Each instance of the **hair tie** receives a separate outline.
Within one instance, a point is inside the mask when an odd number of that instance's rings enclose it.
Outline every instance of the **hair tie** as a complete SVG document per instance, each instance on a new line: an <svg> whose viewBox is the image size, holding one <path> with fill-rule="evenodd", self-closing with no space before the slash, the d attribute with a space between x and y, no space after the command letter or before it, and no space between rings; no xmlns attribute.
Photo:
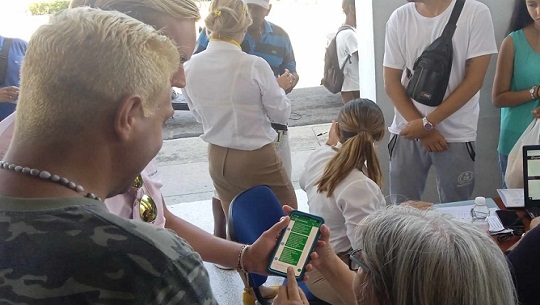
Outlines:
<svg viewBox="0 0 540 305"><path fill-rule="evenodd" d="M221 15L221 10L220 9L216 9L213 11L213 15L216 16L216 17Z"/></svg>
<svg viewBox="0 0 540 305"><path fill-rule="evenodd" d="M341 132L342 136L346 139L351 138L357 135L360 132L354 132L346 131L342 130Z"/></svg>

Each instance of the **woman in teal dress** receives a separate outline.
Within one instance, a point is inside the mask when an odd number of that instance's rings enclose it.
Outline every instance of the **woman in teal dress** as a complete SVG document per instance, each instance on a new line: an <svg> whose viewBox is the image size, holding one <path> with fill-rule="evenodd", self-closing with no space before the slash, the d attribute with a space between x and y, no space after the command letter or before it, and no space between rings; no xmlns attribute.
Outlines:
<svg viewBox="0 0 540 305"><path fill-rule="evenodd" d="M523 132L535 117L540 118L540 102L539 98L540 80L540 14L539 10L540 0L515 0L515 5L509 29L509 35L503 40L498 58L493 88L493 104L501 110L500 136L498 146L499 160L504 186L504 179L509 153Z"/></svg>

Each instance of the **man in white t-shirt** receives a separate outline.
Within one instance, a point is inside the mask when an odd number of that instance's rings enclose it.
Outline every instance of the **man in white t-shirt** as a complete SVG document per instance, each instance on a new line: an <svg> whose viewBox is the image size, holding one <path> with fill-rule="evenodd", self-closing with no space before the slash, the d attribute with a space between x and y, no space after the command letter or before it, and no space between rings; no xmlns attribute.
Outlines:
<svg viewBox="0 0 540 305"><path fill-rule="evenodd" d="M484 4L474 0L466 0L453 37L453 60L449 83L442 104L436 107L429 107L412 100L406 93L407 77L403 70L408 69L412 71L415 60L431 42L440 36L451 14L457 0L430 0L412 1L395 10L387 22L386 31L384 65L385 90L395 106L395 116L389 131L393 134L389 143L390 161L390 193L394 202L399 203L406 200L421 200L429 169L433 165L437 170L437 185L440 201L445 202L469 199L474 188L475 174L474 166L475 152L475 144L479 111L479 93L492 54L497 52L491 15L488 8Z"/></svg>
<svg viewBox="0 0 540 305"><path fill-rule="evenodd" d="M346 19L344 25L350 27L350 29L340 31L336 36L336 45L339 65L344 68L344 80L341 91L342 100L344 104L353 99L360 97L359 84L359 65L358 44L355 30L356 26L356 17L355 0L343 0L342 5L343 12L345 13ZM347 62L344 66L345 60Z"/></svg>

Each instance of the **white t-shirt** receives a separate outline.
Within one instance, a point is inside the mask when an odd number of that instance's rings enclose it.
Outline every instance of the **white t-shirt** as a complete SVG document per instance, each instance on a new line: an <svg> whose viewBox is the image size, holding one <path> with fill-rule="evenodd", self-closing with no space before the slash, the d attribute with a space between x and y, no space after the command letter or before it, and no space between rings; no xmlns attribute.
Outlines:
<svg viewBox="0 0 540 305"><path fill-rule="evenodd" d="M386 26L385 53L383 63L385 67L404 70L407 68L412 71L414 63L428 45L442 34L444 28L449 19L456 0L453 0L449 7L441 15L431 18L425 17L419 14L414 3L405 4L392 13ZM497 53L497 49L491 15L486 5L475 0L466 0L462 11L457 23L457 27L453 37L453 63L445 99L462 82L465 76L465 63L467 59ZM467 142L476 140L477 124L479 112L479 91L465 105L439 124L437 128L448 142ZM407 122L395 108L395 114L393 122L389 129L391 133L398 134ZM425 116L432 112L436 107L430 107L413 101L415 106ZM404 72L401 83L406 87L408 80Z"/></svg>
<svg viewBox="0 0 540 305"><path fill-rule="evenodd" d="M205 142L224 147L251 151L273 142L277 134L271 127L271 121L280 124L286 124L290 115L291 107L284 90L280 88L276 79L268 63L262 58L244 53L239 47L225 41L210 41L206 50L193 56L185 65L186 81L186 87L182 90L191 111L198 122L202 123L204 132L201 137Z"/></svg>
<svg viewBox="0 0 540 305"><path fill-rule="evenodd" d="M317 182L323 174L326 165L336 153L329 145L323 145L315 150L307 159L304 170L300 178L299 183L302 189L307 193L309 209L310 213L323 217L331 232L330 243L336 253L344 252L352 248L356 249L360 246L359 241L356 237L357 225L364 217L385 206L385 199L378 185L366 176L359 170L353 169L336 187L331 197L327 197L325 193L321 193L317 192Z"/></svg>
<svg viewBox="0 0 540 305"><path fill-rule="evenodd" d="M343 65L348 56L353 54L358 51L358 44L355 30L352 28L350 29L343 30L337 34L336 39L336 43L338 59L340 67ZM350 61L347 61L344 67L344 82L341 91L356 91L360 90L359 81L359 63L358 56L351 56Z"/></svg>

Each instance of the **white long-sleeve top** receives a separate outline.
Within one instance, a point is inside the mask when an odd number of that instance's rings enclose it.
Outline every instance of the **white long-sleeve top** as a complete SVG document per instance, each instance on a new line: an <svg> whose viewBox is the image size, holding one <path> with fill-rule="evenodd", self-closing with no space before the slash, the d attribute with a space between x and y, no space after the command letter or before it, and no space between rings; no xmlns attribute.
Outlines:
<svg viewBox="0 0 540 305"><path fill-rule="evenodd" d="M360 242L356 236L357 225L364 217L385 206L385 199L378 185L366 176L362 171L354 169L337 185L332 195L328 198L326 192L321 193L317 192L317 182L321 177L328 162L336 153L329 145L324 145L315 150L308 158L299 181L301 188L307 193L309 209L310 213L323 217L331 232L330 239L330 244L336 253L344 252L352 248L357 250L360 246Z"/></svg>
<svg viewBox="0 0 540 305"><path fill-rule="evenodd" d="M274 141L277 134L271 127L270 121L285 125L291 113L291 106L284 90L280 88L268 63L262 58L244 53L238 46L224 41L210 41L206 50L193 56L185 65L186 79L187 84L183 91L190 109L198 122L202 123L204 132L201 138L206 142L224 147L242 150L254 150Z"/></svg>

